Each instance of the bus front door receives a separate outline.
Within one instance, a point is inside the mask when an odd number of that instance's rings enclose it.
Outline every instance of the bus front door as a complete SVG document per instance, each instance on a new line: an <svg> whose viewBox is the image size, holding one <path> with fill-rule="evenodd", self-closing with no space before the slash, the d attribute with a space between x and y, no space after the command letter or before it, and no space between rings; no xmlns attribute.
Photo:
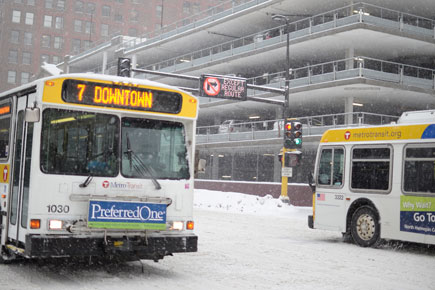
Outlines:
<svg viewBox="0 0 435 290"><path fill-rule="evenodd" d="M20 247L20 242L25 243L26 228L28 230L28 209L30 176L31 156L33 137L33 123L29 123L25 122L25 108L34 102L35 94L18 97L16 103L15 134L13 135L14 141L14 148L11 160L12 170L10 195L11 193L7 237L15 246Z"/></svg>

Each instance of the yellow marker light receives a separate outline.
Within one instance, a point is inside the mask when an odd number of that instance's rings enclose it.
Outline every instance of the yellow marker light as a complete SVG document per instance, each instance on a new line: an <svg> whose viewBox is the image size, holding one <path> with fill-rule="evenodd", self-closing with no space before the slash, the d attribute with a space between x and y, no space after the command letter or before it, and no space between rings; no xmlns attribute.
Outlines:
<svg viewBox="0 0 435 290"><path fill-rule="evenodd" d="M62 230L63 226L63 221L59 220L49 220L49 229L52 230Z"/></svg>
<svg viewBox="0 0 435 290"><path fill-rule="evenodd" d="M2 198L6 198L6 194L2 194L1 196Z"/></svg>
<svg viewBox="0 0 435 290"><path fill-rule="evenodd" d="M30 228L33 229L39 229L40 227L40 219L31 219L30 222Z"/></svg>
<svg viewBox="0 0 435 290"><path fill-rule="evenodd" d="M44 83L48 86L53 86L56 84L52 81L47 81Z"/></svg>
<svg viewBox="0 0 435 290"><path fill-rule="evenodd" d="M174 230L183 230L184 225L183 222L179 221L174 221L172 224L172 225L171 229Z"/></svg>
<svg viewBox="0 0 435 290"><path fill-rule="evenodd" d="M194 221L188 221L186 224L186 229L189 230L193 230L194 228Z"/></svg>

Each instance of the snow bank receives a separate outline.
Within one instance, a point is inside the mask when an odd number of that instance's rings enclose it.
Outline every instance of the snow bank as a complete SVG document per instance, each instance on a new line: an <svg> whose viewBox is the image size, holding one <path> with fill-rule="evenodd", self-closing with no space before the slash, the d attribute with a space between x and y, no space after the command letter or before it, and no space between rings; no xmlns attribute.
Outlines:
<svg viewBox="0 0 435 290"><path fill-rule="evenodd" d="M296 217L299 216L306 218L307 213L312 209L308 207L296 207L283 202L279 199L273 198L270 194L263 197L233 192L225 192L200 189L195 189L194 198L194 207L202 209L240 213L267 215L282 216L292 216Z"/></svg>

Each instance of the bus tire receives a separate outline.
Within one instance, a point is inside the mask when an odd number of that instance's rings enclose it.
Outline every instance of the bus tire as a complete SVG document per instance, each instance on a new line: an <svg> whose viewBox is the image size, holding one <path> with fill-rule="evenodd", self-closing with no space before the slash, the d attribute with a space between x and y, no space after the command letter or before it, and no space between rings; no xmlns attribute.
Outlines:
<svg viewBox="0 0 435 290"><path fill-rule="evenodd" d="M362 206L356 210L352 217L351 226L351 234L353 239L355 243L362 247L375 247L379 243L380 239L380 226L378 217L375 211L372 207L368 206Z"/></svg>

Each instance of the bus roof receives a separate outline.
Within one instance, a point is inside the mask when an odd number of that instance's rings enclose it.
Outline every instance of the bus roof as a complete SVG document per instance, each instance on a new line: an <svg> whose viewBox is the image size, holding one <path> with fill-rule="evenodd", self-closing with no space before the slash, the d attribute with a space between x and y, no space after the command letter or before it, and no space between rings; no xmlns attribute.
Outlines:
<svg viewBox="0 0 435 290"><path fill-rule="evenodd" d="M333 143L338 142L342 143L353 142L358 142L391 141L418 139L416 140L425 139L435 139L435 124L410 124L406 125L392 124L392 125L365 127L352 128L336 129L332 129L325 132L322 137L320 143Z"/></svg>

